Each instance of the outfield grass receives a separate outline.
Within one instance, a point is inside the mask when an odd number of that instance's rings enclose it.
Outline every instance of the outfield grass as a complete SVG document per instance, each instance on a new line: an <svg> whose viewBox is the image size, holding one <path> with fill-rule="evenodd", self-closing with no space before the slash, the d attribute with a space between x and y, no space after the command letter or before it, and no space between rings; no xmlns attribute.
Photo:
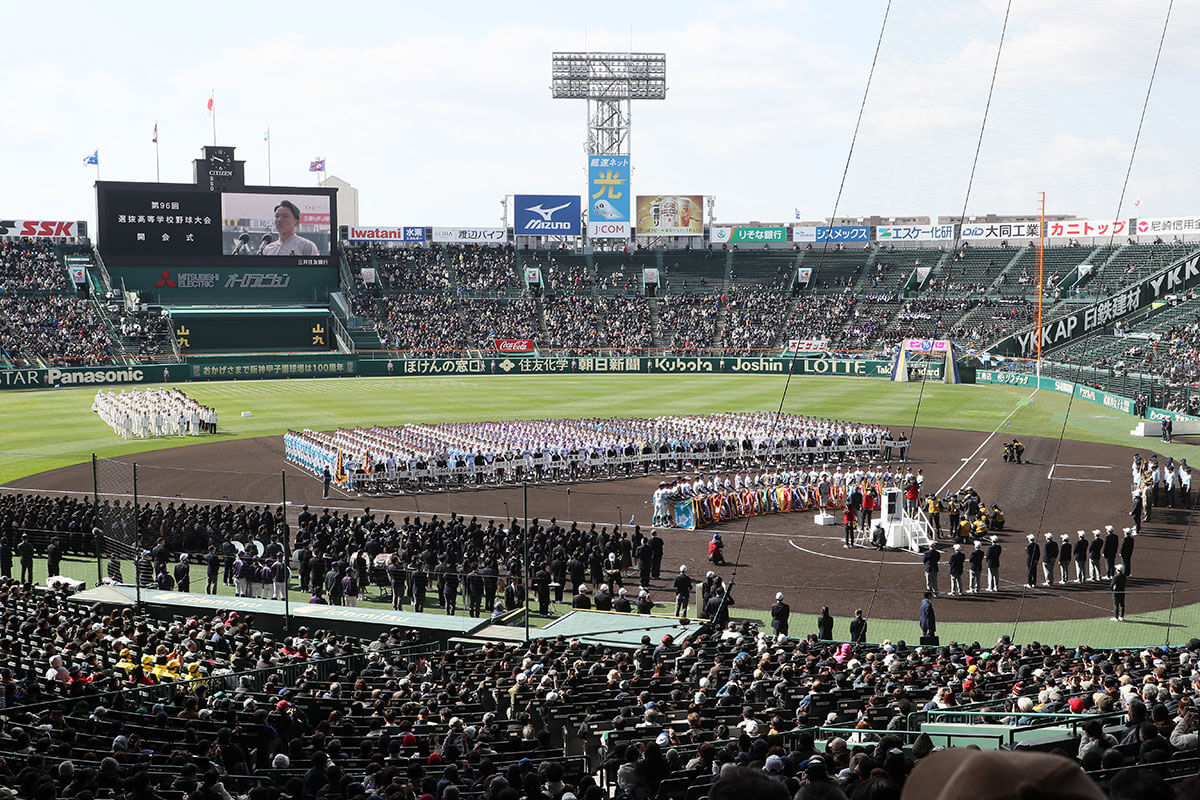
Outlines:
<svg viewBox="0 0 1200 800"><path fill-rule="evenodd" d="M778 409L786 379L778 376L645 376L365 378L190 383L180 387L196 400L219 409L219 437L123 441L90 410L94 389L80 388L0 393L0 482L89 460L91 454L108 457L210 441L283 434L288 428L332 429L338 426L495 419L675 414ZM1065 438L1129 445L1133 417L1052 392L1040 392L1028 403L1029 389L986 385L898 384L883 380L807 377L794 377L787 389L784 411L895 426L937 427L990 432L1011 413L1007 429L1017 436L1060 436L1066 419ZM1155 450L1186 457L1187 445L1164 446L1155 441Z"/></svg>
<svg viewBox="0 0 1200 800"><path fill-rule="evenodd" d="M108 457L225 439L280 435L290 428L331 429L340 426L493 419L681 414L756 410L773 411L779 408L787 378L776 376L649 376L614 376L366 378L191 383L179 386L192 397L218 409L221 419L218 437L123 442L89 410L95 389L80 388L0 393L0 483L88 460L92 453ZM912 426L990 432L1000 426L1006 435L1058 437L1128 446L1139 444L1128 435L1135 419L1100 406L1043 390L1031 398L1029 389L989 385L895 384L885 380L807 377L792 378L783 407L787 412L839 418L898 427ZM1189 630L1200 626L1200 604L1177 608L1169 619L1166 611L1134 616L1121 625L1103 618L1038 622L943 624L938 630L943 639L992 641L1005 633L1020 641L1034 640L1114 646L1186 641ZM917 639L916 610L889 608L870 623L870 639ZM1178 457L1189 456L1190 446L1149 440L1146 448ZM765 612L737 608L735 618L764 620ZM793 619L792 635L806 635L811 620ZM837 631L844 631L849 620L838 620Z"/></svg>

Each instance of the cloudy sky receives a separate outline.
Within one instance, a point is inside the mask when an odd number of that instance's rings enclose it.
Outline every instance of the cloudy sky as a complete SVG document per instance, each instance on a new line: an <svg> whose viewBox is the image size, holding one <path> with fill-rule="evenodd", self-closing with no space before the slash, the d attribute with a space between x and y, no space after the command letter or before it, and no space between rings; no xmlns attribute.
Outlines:
<svg viewBox="0 0 1200 800"><path fill-rule="evenodd" d="M668 58L668 99L634 104L632 137L633 191L713 194L721 222L784 221L842 215L957 214L963 209L1006 5L1002 0L894 0L844 183L843 173L887 3L876 0L841 2L511 2L350 3L141 3L29 5L7 10L5 46L0 56L6 86L0 141L7 162L0 176L0 218L95 219L94 168L81 166L83 157L98 147L102 179L155 180L154 125L158 123L162 181L191 182L191 161L213 137L206 101L215 90L218 140L237 147L250 183L268 182L266 130L271 132L271 178L276 185L310 185L309 160L324 155L331 173L359 187L362 225L495 225L503 196L519 192L582 193L585 188L585 103L550 98L550 56L554 50L662 51ZM1196 143L1200 5L1175 3L1123 206L1121 193L1165 15L1166 0L1067 2L1014 0L967 211L1032 215L1044 190L1048 211L1096 218L1198 213Z"/></svg>

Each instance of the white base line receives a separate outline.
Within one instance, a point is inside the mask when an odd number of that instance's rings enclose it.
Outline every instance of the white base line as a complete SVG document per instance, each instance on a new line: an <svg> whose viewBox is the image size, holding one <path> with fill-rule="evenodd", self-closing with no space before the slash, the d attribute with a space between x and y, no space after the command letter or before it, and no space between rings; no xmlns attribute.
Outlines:
<svg viewBox="0 0 1200 800"><path fill-rule="evenodd" d="M984 457L979 465L964 482L959 491L960 491L972 483L971 482L982 467L987 463L988 459Z"/></svg>
<svg viewBox="0 0 1200 800"><path fill-rule="evenodd" d="M937 491L937 496L942 496L946 487L950 485L959 473L987 444L1004 425L1016 412L1021 406L1020 402L1014 408L981 443L976 449L950 477L945 482ZM1037 393L1038 389L1035 389L1029 396L1030 399Z"/></svg>
<svg viewBox="0 0 1200 800"><path fill-rule="evenodd" d="M1064 477L1060 476L1053 478L1053 480L1066 481L1086 482L1107 483L1112 483L1112 480L1102 479L1090 479L1082 478Z"/></svg>

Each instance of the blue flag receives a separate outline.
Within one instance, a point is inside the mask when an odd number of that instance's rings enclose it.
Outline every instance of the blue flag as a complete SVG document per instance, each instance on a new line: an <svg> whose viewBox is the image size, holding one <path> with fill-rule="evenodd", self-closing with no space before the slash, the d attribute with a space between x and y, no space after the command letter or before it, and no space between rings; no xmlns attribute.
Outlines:
<svg viewBox="0 0 1200 800"><path fill-rule="evenodd" d="M98 149L83 159L83 165L88 166L94 165L98 165Z"/></svg>

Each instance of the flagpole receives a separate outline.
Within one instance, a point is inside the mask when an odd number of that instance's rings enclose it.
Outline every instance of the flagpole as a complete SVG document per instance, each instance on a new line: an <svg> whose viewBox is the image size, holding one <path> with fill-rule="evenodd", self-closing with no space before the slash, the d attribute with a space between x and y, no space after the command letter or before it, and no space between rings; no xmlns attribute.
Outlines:
<svg viewBox="0 0 1200 800"><path fill-rule="evenodd" d="M215 89L210 91L210 113L212 121L213 145L217 146L217 139L215 115Z"/></svg>
<svg viewBox="0 0 1200 800"><path fill-rule="evenodd" d="M161 182L160 175L160 169L159 146L157 124L156 120L155 127L155 134L154 138L156 167L156 182Z"/></svg>
<svg viewBox="0 0 1200 800"><path fill-rule="evenodd" d="M98 181L100 178L100 174L98 154L98 147L93 151L97 154L95 166L96 166L96 177Z"/></svg>
<svg viewBox="0 0 1200 800"><path fill-rule="evenodd" d="M268 168L268 185L272 185L271 158L271 149L270 130L269 125L266 131L267 154Z"/></svg>

